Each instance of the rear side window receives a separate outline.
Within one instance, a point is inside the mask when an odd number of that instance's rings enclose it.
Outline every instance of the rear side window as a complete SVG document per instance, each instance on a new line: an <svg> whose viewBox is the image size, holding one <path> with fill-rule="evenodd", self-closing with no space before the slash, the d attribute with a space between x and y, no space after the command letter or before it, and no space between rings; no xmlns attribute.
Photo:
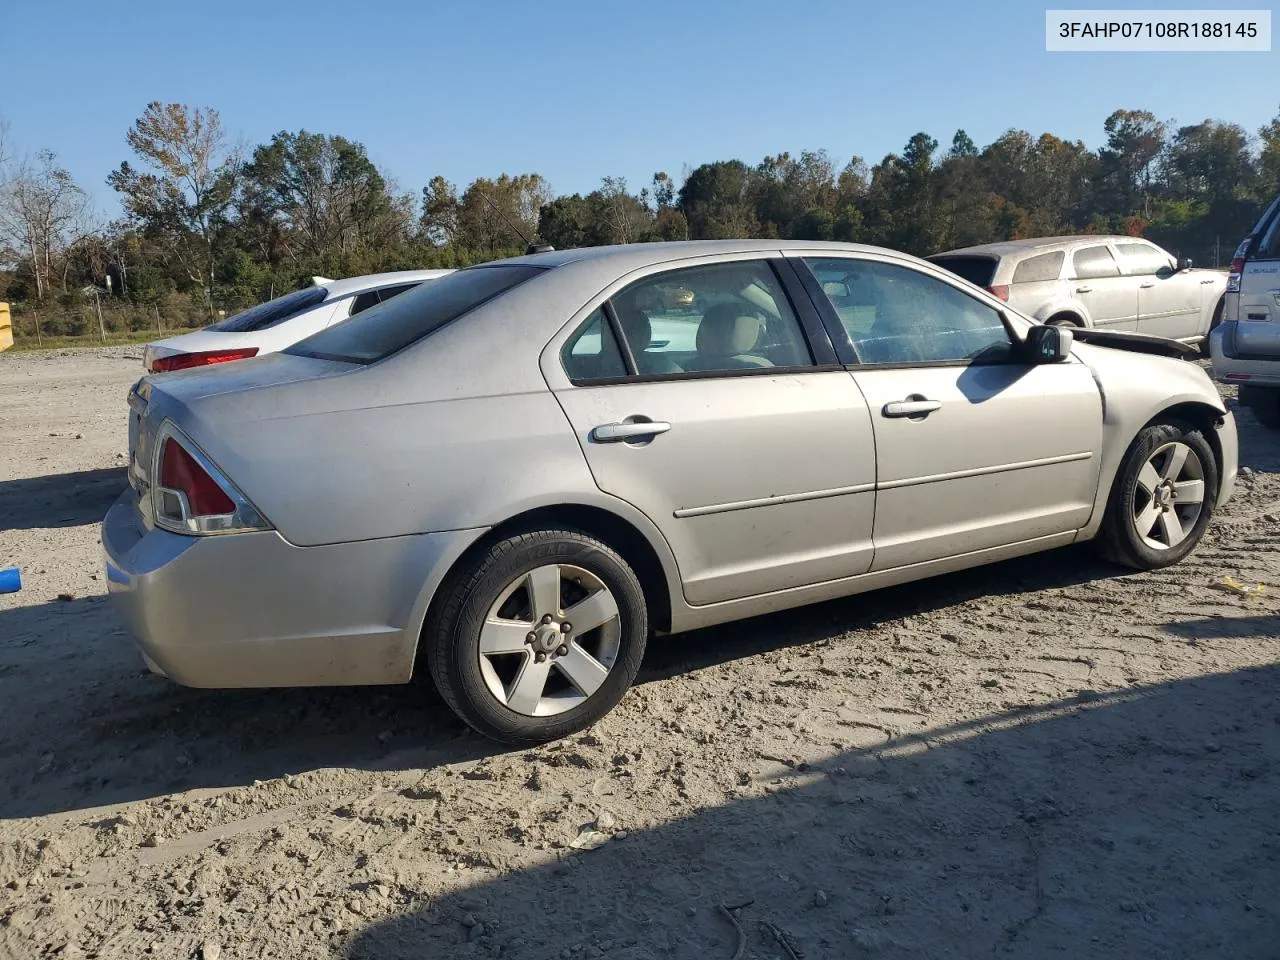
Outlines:
<svg viewBox="0 0 1280 960"><path fill-rule="evenodd" d="M309 287L282 296L256 306L227 318L206 329L221 332L251 332L270 328L322 303L328 294L324 287Z"/></svg>
<svg viewBox="0 0 1280 960"><path fill-rule="evenodd" d="M351 306L350 315L353 316L376 305L380 302L377 290L370 290L359 294L354 298Z"/></svg>
<svg viewBox="0 0 1280 960"><path fill-rule="evenodd" d="M1104 245L1097 245L1082 248L1073 253L1073 269L1076 279L1087 279L1120 276L1120 271L1109 249Z"/></svg>
<svg viewBox="0 0 1280 960"><path fill-rule="evenodd" d="M349 318L298 343L284 352L298 355L356 363L373 363L403 348L540 273L544 268L519 265L473 267L457 271L405 293L373 310Z"/></svg>
<svg viewBox="0 0 1280 960"><path fill-rule="evenodd" d="M565 370L572 381L579 381L625 377L626 367L615 335L601 308L597 308L567 343L562 354Z"/></svg>
<svg viewBox="0 0 1280 960"><path fill-rule="evenodd" d="M930 258L932 262L980 287L985 288L991 284L995 272L997 261L991 257L973 256L939 256Z"/></svg>
<svg viewBox="0 0 1280 960"><path fill-rule="evenodd" d="M1012 280L1014 284L1057 280L1060 276L1065 257L1064 252L1058 251L1034 256L1020 262L1016 267Z"/></svg>

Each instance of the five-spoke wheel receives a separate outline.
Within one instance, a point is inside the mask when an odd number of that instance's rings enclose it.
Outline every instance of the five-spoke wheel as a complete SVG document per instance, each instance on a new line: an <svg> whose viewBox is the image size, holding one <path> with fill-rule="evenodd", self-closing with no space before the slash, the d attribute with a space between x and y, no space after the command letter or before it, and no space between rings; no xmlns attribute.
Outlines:
<svg viewBox="0 0 1280 960"><path fill-rule="evenodd" d="M484 734L517 745L559 738L587 726L612 708L627 690L639 666L648 632L648 619L642 589L634 571L611 547L583 532L541 528L493 542L453 573L430 612L423 637L429 670L443 697L465 721Z"/></svg>

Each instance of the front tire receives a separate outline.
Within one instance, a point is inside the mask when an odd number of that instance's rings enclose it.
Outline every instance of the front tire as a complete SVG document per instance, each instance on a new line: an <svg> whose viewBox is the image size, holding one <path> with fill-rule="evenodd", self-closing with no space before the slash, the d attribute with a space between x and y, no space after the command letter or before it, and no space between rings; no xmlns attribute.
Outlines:
<svg viewBox="0 0 1280 960"><path fill-rule="evenodd" d="M648 634L647 608L640 582L628 564L608 545L578 530L538 529L496 541L450 577L429 617L423 635L429 672L446 703L473 729L498 741L522 747L561 738L589 726L618 704L639 670Z"/></svg>
<svg viewBox="0 0 1280 960"><path fill-rule="evenodd" d="M1179 562L1197 545L1208 525L1219 489L1219 471L1213 449L1200 431L1186 422L1171 419L1144 427L1130 446L1115 479L1097 544L1102 555L1116 563L1142 570L1158 569Z"/></svg>

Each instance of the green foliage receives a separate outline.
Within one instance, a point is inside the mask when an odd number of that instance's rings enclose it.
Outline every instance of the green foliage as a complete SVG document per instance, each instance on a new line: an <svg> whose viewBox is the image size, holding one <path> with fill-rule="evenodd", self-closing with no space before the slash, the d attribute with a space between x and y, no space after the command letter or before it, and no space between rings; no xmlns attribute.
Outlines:
<svg viewBox="0 0 1280 960"><path fill-rule="evenodd" d="M431 177L417 198L404 193L373 163L363 145L336 134L284 130L242 156L228 143L216 110L155 102L148 105L125 137L133 154L107 177L126 211L123 220L92 231L75 228L82 192L49 154L0 189L0 218L10 217L0 242L0 294L12 301L19 339L33 337L36 308L50 336L99 336L93 292L97 288L107 329L126 336L155 328L157 311L165 330L193 326L302 286L314 275L342 276L401 269L462 266L521 253L534 238L562 248L618 243L727 238L786 238L869 242L919 254L1010 238L1089 232L1143 233L1172 251L1206 265L1221 264L1280 188L1280 114L1252 137L1237 125L1211 120L1172 129L1146 110L1117 110L1104 121L1105 144L1096 151L1046 133L1009 130L983 148L958 129L945 150L923 131L870 167L858 156L840 166L824 151L779 152L751 165L738 159L707 162L687 172L681 183L664 171L635 193L621 177L607 177L591 193L557 196L537 172L476 179L461 189L440 176ZM57 210L61 226L35 236L26 221L51 222L45 210Z"/></svg>

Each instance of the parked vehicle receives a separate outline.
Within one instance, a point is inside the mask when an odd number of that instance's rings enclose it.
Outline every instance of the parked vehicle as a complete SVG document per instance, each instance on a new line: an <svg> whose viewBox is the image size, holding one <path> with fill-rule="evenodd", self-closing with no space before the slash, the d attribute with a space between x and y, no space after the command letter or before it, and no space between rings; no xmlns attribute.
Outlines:
<svg viewBox="0 0 1280 960"><path fill-rule="evenodd" d="M1174 339L1187 343L1200 343L1220 320L1227 277L1220 271L1193 269L1191 260L1180 260L1143 238L1119 236L1071 236L1018 240L981 245L934 255L928 259L972 282L1042 323L1131 331Z"/></svg>
<svg viewBox="0 0 1280 960"><path fill-rule="evenodd" d="M1214 376L1220 381L1238 384L1240 405L1251 408L1261 423L1269 427L1280 428L1280 198L1276 198L1237 250L1232 262L1225 301L1224 322L1211 338L1211 353Z"/></svg>
<svg viewBox="0 0 1280 960"><path fill-rule="evenodd" d="M419 284L449 274L452 270L415 270L385 273L338 280L315 277L311 285L257 305L201 330L148 343L144 349L144 364L148 373L159 373L249 358L257 355L279 351L327 327L413 288Z"/></svg>
<svg viewBox="0 0 1280 960"><path fill-rule="evenodd" d="M546 253L466 268L331 327L276 355L142 380L131 397L129 488L107 514L102 531L109 589L152 668L184 684L208 687L400 683L427 671L445 699L474 729L509 743L533 743L576 732L611 709L634 679L650 632L677 633L1091 539L1118 563L1149 570L1184 558L1232 490L1238 462L1234 421L1202 367L1174 357L1194 350L1161 339L1098 332L1112 346L1075 342L1069 329L1036 324L994 297L925 261L872 247L778 240L633 245Z"/></svg>

